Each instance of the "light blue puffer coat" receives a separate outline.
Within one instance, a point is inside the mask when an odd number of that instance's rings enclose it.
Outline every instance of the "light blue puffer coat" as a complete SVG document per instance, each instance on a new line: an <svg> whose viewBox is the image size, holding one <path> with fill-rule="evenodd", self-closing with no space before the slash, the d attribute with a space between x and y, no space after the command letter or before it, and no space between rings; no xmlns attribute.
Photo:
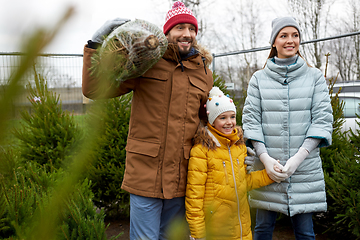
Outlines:
<svg viewBox="0 0 360 240"><path fill-rule="evenodd" d="M282 165L292 156L296 153L307 137L322 139L318 147L314 149L300 165L291 177L280 183L275 183L250 192L250 207L280 212L290 216L301 213L316 212L322 212L327 210L324 176L323 173L319 147L331 145L332 127L333 117L329 94L325 79L321 71L315 68L310 68L302 58L298 57L296 63L288 66L281 66L274 63L272 59L268 59L265 68L256 72L250 80L243 112L243 121L244 137L251 146L251 140L259 141L264 143L270 156L279 160ZM264 169L262 163L258 162L255 166L255 170Z"/></svg>

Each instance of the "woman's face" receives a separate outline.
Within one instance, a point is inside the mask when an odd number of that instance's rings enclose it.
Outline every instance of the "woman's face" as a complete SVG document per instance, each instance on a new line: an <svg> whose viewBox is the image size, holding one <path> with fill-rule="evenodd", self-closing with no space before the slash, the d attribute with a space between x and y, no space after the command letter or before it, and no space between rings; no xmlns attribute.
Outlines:
<svg viewBox="0 0 360 240"><path fill-rule="evenodd" d="M299 49L300 41L300 36L298 30L294 27L286 27L282 29L281 29L276 37L274 42L273 47L275 47L277 51L277 57L280 58L289 58L295 56Z"/></svg>

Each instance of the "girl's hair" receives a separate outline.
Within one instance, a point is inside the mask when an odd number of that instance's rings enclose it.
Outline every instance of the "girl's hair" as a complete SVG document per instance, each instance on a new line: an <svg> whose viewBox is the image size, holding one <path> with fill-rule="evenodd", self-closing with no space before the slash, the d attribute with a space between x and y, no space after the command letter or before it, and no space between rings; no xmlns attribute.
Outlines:
<svg viewBox="0 0 360 240"><path fill-rule="evenodd" d="M278 53L277 52L276 47L272 46L268 57L267 59L273 58L273 57L277 56ZM303 58L305 62L306 62L309 67L312 67L300 53L299 50L298 50L296 54L297 54L302 58ZM265 68L267 61L266 60L264 67L262 68Z"/></svg>

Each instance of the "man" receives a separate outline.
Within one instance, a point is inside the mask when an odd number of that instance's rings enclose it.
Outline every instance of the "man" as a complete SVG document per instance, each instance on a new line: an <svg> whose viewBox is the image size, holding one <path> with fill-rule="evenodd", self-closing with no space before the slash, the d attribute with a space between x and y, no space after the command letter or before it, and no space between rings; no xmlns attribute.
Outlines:
<svg viewBox="0 0 360 240"><path fill-rule="evenodd" d="M178 1L173 6L167 13L163 31L169 42L168 47L163 57L153 67L140 77L122 82L119 87L115 88L106 97L116 97L133 91L132 107L128 133L126 167L122 188L130 193L130 239L167 239L167 229L171 221L178 217L184 218L185 211L184 202L189 154L192 146L191 141L202 118L206 120L206 113L204 107L208 94L213 84L212 72L208 68L212 59L211 54L197 44L196 39L198 28L197 21L193 14L183 3ZM94 34L93 40L88 42L84 49L83 82L83 93L86 97L95 98L99 95L98 80L90 76L91 58L104 35L110 33L113 28L126 22L126 19L117 19L107 23Z"/></svg>

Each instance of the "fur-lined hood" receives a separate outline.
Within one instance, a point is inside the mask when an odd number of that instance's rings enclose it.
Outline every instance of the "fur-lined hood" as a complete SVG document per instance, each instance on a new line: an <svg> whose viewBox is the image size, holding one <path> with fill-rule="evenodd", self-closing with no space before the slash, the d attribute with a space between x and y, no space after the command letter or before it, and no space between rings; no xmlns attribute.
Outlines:
<svg viewBox="0 0 360 240"><path fill-rule="evenodd" d="M204 46L196 43L194 47L199 53L204 59L205 57L205 63L208 68L212 62L213 58L213 57L210 51Z"/></svg>
<svg viewBox="0 0 360 240"><path fill-rule="evenodd" d="M213 58L212 55L208 49L201 45L196 42L195 41L194 48L196 51L203 59L206 67L209 67L212 62ZM169 42L168 47L163 57L166 59L170 59L174 61L179 62L181 58L180 55L177 44L170 43ZM197 54L193 55L196 56L197 56Z"/></svg>
<svg viewBox="0 0 360 240"><path fill-rule="evenodd" d="M195 135L193 139L193 144L195 145L200 144L209 149L210 150L214 150L222 145L220 143L219 141L215 136L209 129L207 126L203 126L200 124ZM243 132L240 126L236 126L235 129L237 130L237 134L239 138L239 140L234 144L237 145L244 145Z"/></svg>

